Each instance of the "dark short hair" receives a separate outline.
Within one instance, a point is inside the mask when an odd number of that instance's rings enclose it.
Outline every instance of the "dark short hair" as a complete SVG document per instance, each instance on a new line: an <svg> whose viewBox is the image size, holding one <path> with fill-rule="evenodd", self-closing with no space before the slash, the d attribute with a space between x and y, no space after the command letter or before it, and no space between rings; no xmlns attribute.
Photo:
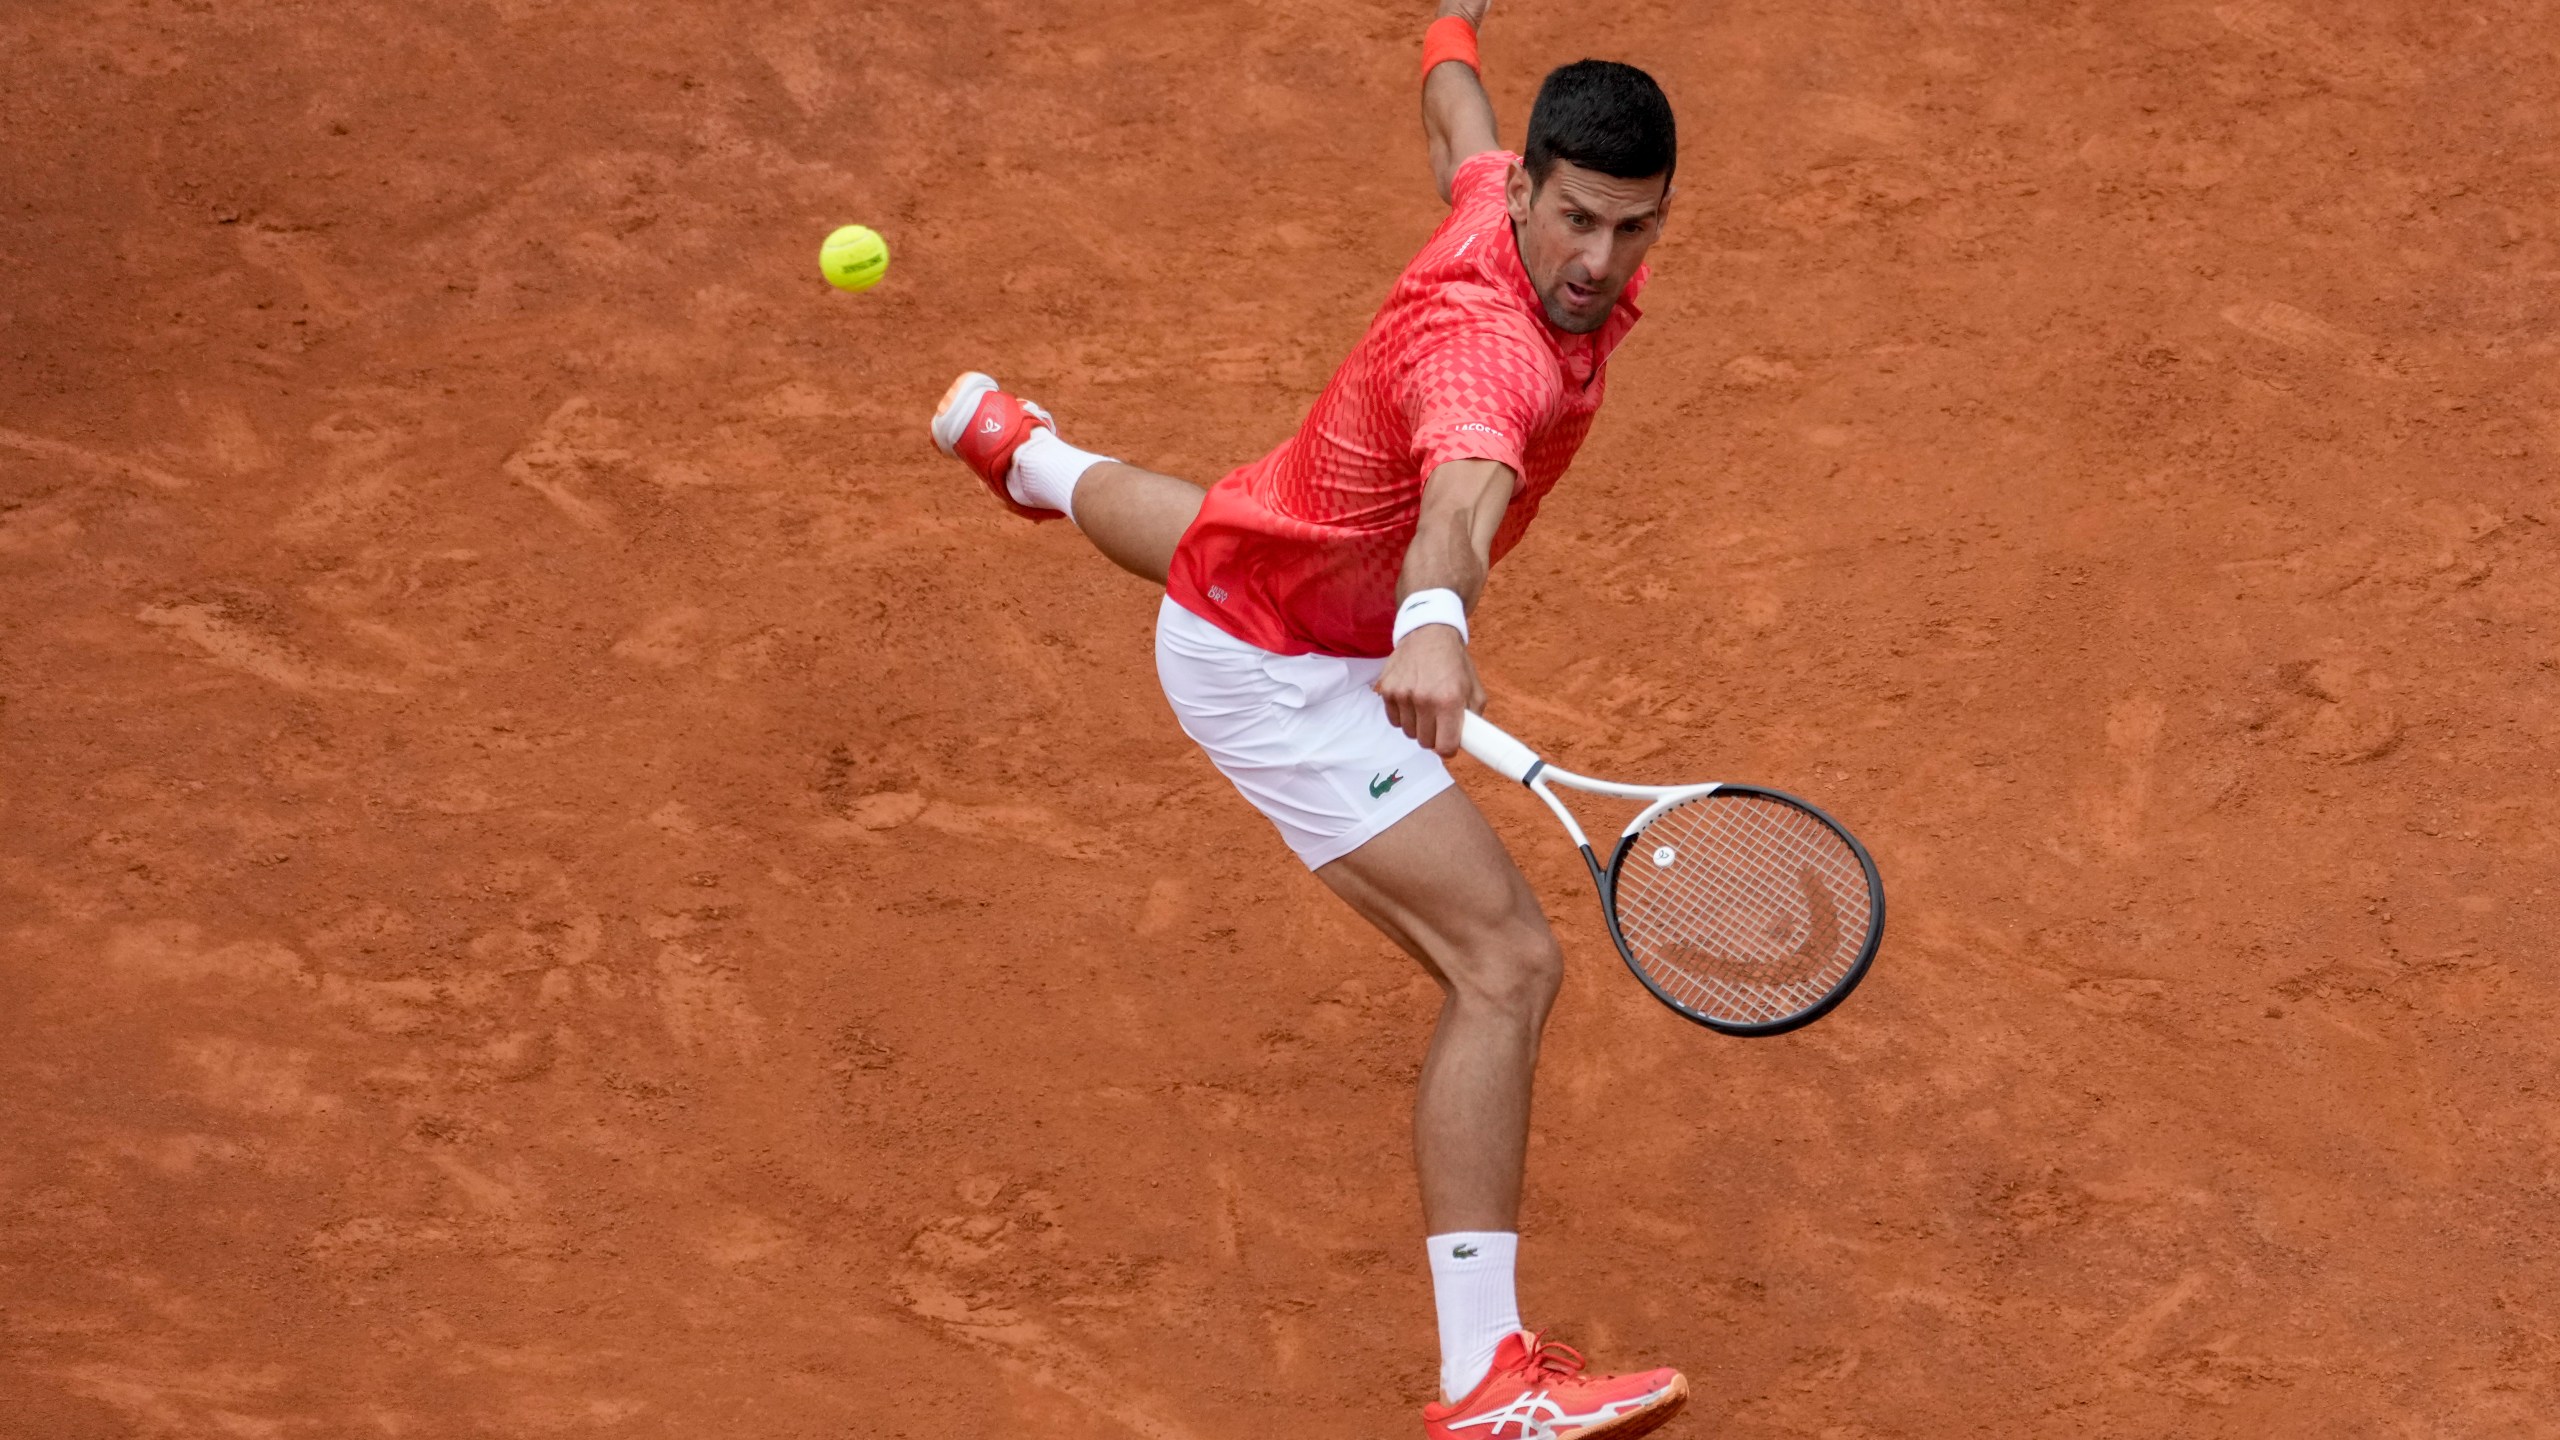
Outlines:
<svg viewBox="0 0 2560 1440"><path fill-rule="evenodd" d="M1661 175L1667 184L1676 163L1676 125L1669 102L1654 79L1641 69L1617 62L1586 59L1559 67L1545 78L1532 110L1524 150L1524 165L1534 184L1542 185L1559 160L1618 178L1638 179Z"/></svg>

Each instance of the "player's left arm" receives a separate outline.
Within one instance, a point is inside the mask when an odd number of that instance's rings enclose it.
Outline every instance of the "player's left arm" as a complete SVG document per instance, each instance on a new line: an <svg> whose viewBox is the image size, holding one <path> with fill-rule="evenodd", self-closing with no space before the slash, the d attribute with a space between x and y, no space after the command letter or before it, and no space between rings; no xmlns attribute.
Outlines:
<svg viewBox="0 0 2560 1440"><path fill-rule="evenodd" d="M1492 103L1475 68L1457 59L1434 64L1424 78L1423 97L1424 122L1431 160L1441 200L1449 203L1456 172L1464 161L1480 153L1501 148ZM1439 19L1460 18L1472 29L1480 28L1491 0L1443 0L1437 10Z"/></svg>
<svg viewBox="0 0 2560 1440"><path fill-rule="evenodd" d="M1415 534L1406 551L1398 585L1398 600L1435 588L1455 591L1467 610L1473 611L1490 568L1492 545L1519 480L1509 465L1486 459L1457 459L1438 465L1425 484ZM1376 683L1392 721L1421 744L1446 757L1456 754L1465 711L1482 709L1485 695L1461 632L1449 624L1426 624L1412 630L1395 649Z"/></svg>

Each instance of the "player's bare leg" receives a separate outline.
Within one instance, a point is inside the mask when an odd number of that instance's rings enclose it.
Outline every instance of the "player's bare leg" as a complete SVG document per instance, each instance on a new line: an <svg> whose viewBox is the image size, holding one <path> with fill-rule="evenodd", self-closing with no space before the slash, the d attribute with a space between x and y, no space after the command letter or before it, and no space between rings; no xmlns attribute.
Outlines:
<svg viewBox="0 0 2560 1440"><path fill-rule="evenodd" d="M1516 1232L1540 1035L1561 984L1562 955L1527 881L1473 803L1460 790L1446 790L1360 848L1314 872L1338 895L1422 963L1444 990L1444 1001L1417 1090L1413 1142L1428 1232Z"/></svg>
<svg viewBox="0 0 2560 1440"><path fill-rule="evenodd" d="M1206 491L1190 482L1116 461L1104 460L1083 470L1073 494L1073 519L1086 538L1109 559L1127 571L1160 585L1165 583L1176 544L1200 509Z"/></svg>
<svg viewBox="0 0 2560 1440"><path fill-rule="evenodd" d="M1535 1069L1542 1032L1561 984L1562 956L1528 884L1472 801L1449 788L1352 852L1315 871L1337 894L1417 958L1442 986L1444 1001L1417 1092L1414 1134L1442 1345L1444 1402L1425 1409L1430 1437L1563 1433L1633 1437L1655 1429L1685 1404L1687 1381L1669 1368L1619 1376L1585 1375L1580 1355L1521 1329L1514 1286L1517 1228Z"/></svg>

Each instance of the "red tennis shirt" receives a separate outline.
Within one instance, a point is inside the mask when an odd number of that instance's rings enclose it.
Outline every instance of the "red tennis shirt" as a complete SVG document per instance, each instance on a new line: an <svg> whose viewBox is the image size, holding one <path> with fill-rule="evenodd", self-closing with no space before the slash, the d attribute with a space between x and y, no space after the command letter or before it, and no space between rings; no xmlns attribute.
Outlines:
<svg viewBox="0 0 2560 1440"><path fill-rule="evenodd" d="M1514 154L1488 151L1465 160L1452 180L1452 212L1410 265L1296 433L1270 453L1220 479L1176 548L1167 581L1171 599L1241 640L1276 654L1389 655L1397 584L1427 478L1440 464L1463 459L1498 460L1520 478L1490 551L1497 561L1514 546L1579 448L1602 401L1607 357L1641 315L1633 302L1650 273L1640 269L1599 331L1577 336L1551 328L1521 261L1505 205L1505 182Z"/></svg>

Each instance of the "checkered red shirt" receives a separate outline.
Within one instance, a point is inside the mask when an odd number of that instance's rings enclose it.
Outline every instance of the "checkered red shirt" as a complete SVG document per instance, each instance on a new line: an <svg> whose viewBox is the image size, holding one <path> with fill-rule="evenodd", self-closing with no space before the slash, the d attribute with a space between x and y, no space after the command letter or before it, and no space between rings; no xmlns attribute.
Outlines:
<svg viewBox="0 0 2560 1440"><path fill-rule="evenodd" d="M1464 161L1453 180L1453 211L1398 281L1370 326L1291 439L1216 483L1174 554L1167 587L1173 600L1244 641L1277 654L1389 655L1397 584L1426 480L1438 465L1467 458L1499 461L1520 478L1490 550L1497 561L1515 545L1578 449L1604 396L1606 358L1640 316L1633 301L1649 272L1640 270L1599 332L1578 337L1552 329L1522 265L1505 206L1505 179L1515 155L1490 151Z"/></svg>

